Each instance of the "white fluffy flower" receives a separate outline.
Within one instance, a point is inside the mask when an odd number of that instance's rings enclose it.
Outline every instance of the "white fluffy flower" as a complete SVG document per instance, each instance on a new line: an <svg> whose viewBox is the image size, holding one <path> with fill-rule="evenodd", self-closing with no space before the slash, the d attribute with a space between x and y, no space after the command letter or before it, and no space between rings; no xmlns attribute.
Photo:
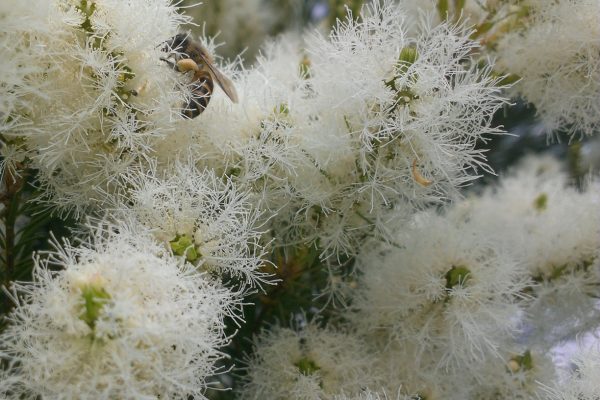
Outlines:
<svg viewBox="0 0 600 400"><path fill-rule="evenodd" d="M548 355L537 351L526 350L518 352L514 352L508 356L492 359L483 364L478 365L482 379L477 380L467 375L460 377L465 381L456 383L469 388L469 398L483 400L513 399L518 400L539 400L541 392L540 383L550 384L556 380L555 366Z"/></svg>
<svg viewBox="0 0 600 400"><path fill-rule="evenodd" d="M409 395L403 395L399 393L395 395L388 395L387 393L383 392L367 390L362 390L360 393L352 395L344 393L336 396L332 399L337 400L413 400L417 398L417 397Z"/></svg>
<svg viewBox="0 0 600 400"><path fill-rule="evenodd" d="M411 359L411 364L402 368L408 377L431 374L431 369L444 368L448 371L477 374L477 365L500 354L505 347L506 340L518 332L518 323L521 312L520 301L529 282L526 272L490 241L462 225L457 225L446 218L430 214L418 216L411 227L403 226L404 233L396 238L396 246L390 245L367 247L358 260L358 268L362 277L353 306L357 312L352 318L364 336L381 344L388 342L394 346L387 358Z"/></svg>
<svg viewBox="0 0 600 400"><path fill-rule="evenodd" d="M596 0L562 0L553 2L543 1L533 1L528 10L528 17L522 22L523 28L515 27L498 42L497 53L499 67L522 78L520 82L514 86L515 92L534 104L542 121L549 130L565 130L575 134L590 135L597 132L600 121L600 2Z"/></svg>
<svg viewBox="0 0 600 400"><path fill-rule="evenodd" d="M345 392L358 393L365 388L376 385L376 377L369 374L373 361L364 344L355 336L325 328L319 328L312 323L299 331L273 326L268 331L264 331L257 342L253 358L249 362L247 368L247 382L240 391L240 399L271 399L275 400L298 399L333 399L337 393Z"/></svg>
<svg viewBox="0 0 600 400"><path fill-rule="evenodd" d="M600 260L600 197L600 186L597 180L590 180L581 191L568 184L568 177L557 161L550 157L529 157L514 172L503 178L497 186L489 188L481 197L471 198L453 208L449 213L449 217L458 223L468 221L473 230L495 242L497 246L510 253L515 261L524 266L536 284L530 289L535 298L528 309L535 332L530 335L530 339L543 346L552 346L556 341L565 339L576 333L591 329L600 311L596 305L597 285L600 280L600 271L598 267Z"/></svg>
<svg viewBox="0 0 600 400"><path fill-rule="evenodd" d="M59 207L83 209L97 201L101 191L114 191L124 171L140 169L139 162L147 158L152 142L170 131L186 91L178 81L179 76L171 71L162 60L160 44L174 35L180 23L186 20L168 0L136 0L125 2L118 0L36 0L24 5L17 1L6 1L2 3L0 39L1 56L0 73L2 96L0 129L4 136L4 145L18 146L21 158L26 157L29 166L37 170L46 196Z"/></svg>
<svg viewBox="0 0 600 400"><path fill-rule="evenodd" d="M540 397L544 400L596 400L600 394L600 382L598 378L600 375L600 349L594 348L580 353L574 360L574 368L565 382L545 386L545 395Z"/></svg>
<svg viewBox="0 0 600 400"><path fill-rule="evenodd" d="M188 163L176 163L172 168L161 173L153 172L147 175L135 176L125 178L130 188L120 212L130 223L136 225L140 224L150 230L156 239L161 242L174 253L204 270L219 273L222 278L233 277L241 279L243 286L248 285L252 287L265 281L267 275L259 270L264 262L262 258L262 247L259 242L261 235L257 221L258 214L252 204L248 192L240 191L228 178L221 178L209 170L200 171L191 164L191 158Z"/></svg>
<svg viewBox="0 0 600 400"><path fill-rule="evenodd" d="M535 105L539 116L549 134L563 131L579 135L591 135L598 131L600 103L600 3L596 0L562 0L558 1L536 0L469 0L458 2L430 0L400 0L401 4L414 16L426 13L436 15L439 20L447 19L464 21L474 28L472 38L480 42L488 53L496 59L496 71L510 75L511 80L521 79L510 92L513 96L520 96Z"/></svg>
<svg viewBox="0 0 600 400"><path fill-rule="evenodd" d="M77 247L67 244L44 260L36 259L33 282L14 284L11 294L17 305L8 318L9 324L0 336L0 354L9 367L3 378L0 392L9 398L95 399L100 398L138 399L143 398L187 399L189 395L201 397L206 386L205 377L215 373L214 362L222 356L217 349L227 343L223 330L223 317L232 313L234 304L228 291L213 286L211 281L188 264L183 265L166 253L146 235L115 234L110 227L106 230L98 228L90 241Z"/></svg>

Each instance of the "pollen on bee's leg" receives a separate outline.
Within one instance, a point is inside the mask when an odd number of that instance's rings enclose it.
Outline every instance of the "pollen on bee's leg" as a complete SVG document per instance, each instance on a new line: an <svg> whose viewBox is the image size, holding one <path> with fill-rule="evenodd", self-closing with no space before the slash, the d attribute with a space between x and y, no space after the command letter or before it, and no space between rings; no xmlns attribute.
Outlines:
<svg viewBox="0 0 600 400"><path fill-rule="evenodd" d="M182 59L178 61L177 62L177 67L179 71L184 73L188 71L199 71L199 68L196 62L191 59L187 58L189 59Z"/></svg>
<svg viewBox="0 0 600 400"><path fill-rule="evenodd" d="M422 186L426 187L430 186L433 182L433 181L428 179L423 176L417 168L417 159L415 158L412 163L412 174L415 181Z"/></svg>

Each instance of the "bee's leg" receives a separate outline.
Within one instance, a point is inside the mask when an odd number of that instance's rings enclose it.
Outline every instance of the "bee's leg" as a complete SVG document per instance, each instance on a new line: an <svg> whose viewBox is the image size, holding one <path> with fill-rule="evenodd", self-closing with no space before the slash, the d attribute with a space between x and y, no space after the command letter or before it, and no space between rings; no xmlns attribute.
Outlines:
<svg viewBox="0 0 600 400"><path fill-rule="evenodd" d="M173 60L166 58L161 57L160 60L165 62L173 69L177 71L178 71L177 65Z"/></svg>

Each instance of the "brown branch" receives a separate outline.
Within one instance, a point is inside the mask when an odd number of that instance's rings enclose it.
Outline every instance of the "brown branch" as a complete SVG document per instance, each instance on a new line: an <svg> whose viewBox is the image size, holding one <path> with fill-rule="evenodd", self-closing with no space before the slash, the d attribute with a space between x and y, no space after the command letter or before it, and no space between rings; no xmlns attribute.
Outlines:
<svg viewBox="0 0 600 400"><path fill-rule="evenodd" d="M2 191L0 194L0 202L4 206L1 217L4 224L4 234L5 238L4 243L4 265L2 265L2 286L8 287L15 273L16 256L14 252L16 237L15 223L18 213L13 209L19 207L20 196L25 180L24 174L19 175L7 169L4 172L2 182ZM12 303L7 296L3 296L3 312L6 313L12 308ZM17 165L17 168L22 169L22 165Z"/></svg>

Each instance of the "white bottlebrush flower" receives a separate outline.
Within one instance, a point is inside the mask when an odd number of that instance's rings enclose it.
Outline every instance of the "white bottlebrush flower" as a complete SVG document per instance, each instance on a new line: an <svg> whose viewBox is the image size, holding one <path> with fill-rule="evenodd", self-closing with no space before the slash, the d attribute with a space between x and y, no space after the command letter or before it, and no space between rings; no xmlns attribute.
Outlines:
<svg viewBox="0 0 600 400"><path fill-rule="evenodd" d="M204 270L220 274L222 279L234 277L241 280L242 286L254 287L266 281L267 274L259 270L264 262L260 240L262 233L259 229L257 219L259 214L252 204L248 193L237 189L231 180L217 176L213 171L194 168L190 157L187 163L176 162L171 168L159 173L155 171L143 176L137 175L125 178L129 189L120 211L125 220L136 226L140 224L152 232L155 238L174 253Z"/></svg>
<svg viewBox="0 0 600 400"><path fill-rule="evenodd" d="M562 0L558 1L536 0L468 0L460 2L429 0L422 1L400 0L401 4L413 15L419 15L426 11L443 21L442 13L452 20L461 19L474 28L473 38L485 46L487 52L496 59L496 71L521 79L510 92L512 96L520 96L535 105L539 117L550 135L560 130L579 135L591 135L598 131L600 108L600 15L600 3L596 0Z"/></svg>
<svg viewBox="0 0 600 400"><path fill-rule="evenodd" d="M529 157L508 176L501 179L498 185L487 190L479 197L470 198L449 210L449 217L457 223L468 221L474 230L511 254L514 260L523 266L536 283L531 289L534 299L529 308L533 332L528 336L539 345L548 347L577 333L593 328L600 311L596 305L597 285L600 280L600 271L598 267L600 260L600 183L590 178L582 190L568 185L568 175L560 169L560 164L551 157Z"/></svg>
<svg viewBox="0 0 600 400"><path fill-rule="evenodd" d="M547 2L549 1L532 1L521 27L515 27L498 41L497 52L498 66L508 72L517 75L523 79L514 87L513 93L523 96L526 100L534 104L543 123L549 131L563 130L577 135L591 135L598 132L600 121L600 2L596 0L566 0Z"/></svg>
<svg viewBox="0 0 600 400"><path fill-rule="evenodd" d="M552 385L544 385L544 395L539 397L544 400L596 400L600 394L600 381L597 376L600 376L600 350L596 347L580 353L574 360L574 369L569 373L569 377L563 382L558 382Z"/></svg>
<svg viewBox="0 0 600 400"><path fill-rule="evenodd" d="M274 326L263 332L258 340L253 357L248 361L246 383L240 390L239 399L271 399L275 400L300 399L333 399L337 393L345 392L358 393L364 389L377 384L375 376L370 375L373 359L361 341L355 336L328 328L320 328L311 322L300 331Z"/></svg>
<svg viewBox="0 0 600 400"><path fill-rule="evenodd" d="M0 128L5 146L16 146L27 161L27 166L39 170L40 185L46 190L45 196L58 207L80 211L98 201L99 192L116 189L121 173L139 168L139 161L148 158L152 142L171 130L186 92L185 87L179 81L180 75L175 73L161 60L161 44L175 34L180 23L187 21L169 0L137 0L125 2L117 0L37 0L24 5L18 1L4 1L0 15L0 48L3 53L0 62L0 85L2 93Z"/></svg>
<svg viewBox="0 0 600 400"><path fill-rule="evenodd" d="M302 107L313 107L318 118L307 121L301 131L302 146L315 160L333 192L319 205L324 211L332 208L345 220L353 220L348 215L358 210L370 220L400 199L418 205L441 200L455 193L455 189L475 178L479 170L486 169L485 158L475 147L476 141L499 131L491 126L491 116L503 102L499 94L499 89L487 70L481 70L469 64L469 57L478 50L476 44L468 39L468 32L461 27L444 24L435 26L430 20L423 19L421 34L409 37L406 27L406 16L401 8L389 2L376 2L364 9L360 20L340 23L328 38L317 36L307 40L306 50L310 61L309 93ZM361 232L355 224L347 230Z"/></svg>
<svg viewBox="0 0 600 400"><path fill-rule="evenodd" d="M385 356L395 362L395 350L401 359L411 359L411 364L401 367L407 375L417 376L431 374L436 370L446 368L447 373L478 374L477 365L499 355L506 345L506 340L518 332L521 309L520 303L529 284L527 273L490 241L463 225L458 225L441 216L426 214L417 217L412 226L403 226L404 232L395 240L397 244L367 247L358 259L358 269L362 277L352 306L357 311L352 317L363 336L379 343L391 343L395 349Z"/></svg>
<svg viewBox="0 0 600 400"><path fill-rule="evenodd" d="M237 308L228 291L214 286L206 276L197 272L190 264L183 264L171 257L148 236L114 232L112 226L105 229L97 228L91 240L76 247L66 243L63 248L50 253L47 259L36 259L33 282L14 283L10 294L16 305L0 338L0 355L8 368L3 377L0 392L8 398L83 399L111 398L130 399L152 398L187 399L190 395L201 399L206 388L206 377L217 372L214 363L222 356L218 349L229 341L223 332L223 319Z"/></svg>

